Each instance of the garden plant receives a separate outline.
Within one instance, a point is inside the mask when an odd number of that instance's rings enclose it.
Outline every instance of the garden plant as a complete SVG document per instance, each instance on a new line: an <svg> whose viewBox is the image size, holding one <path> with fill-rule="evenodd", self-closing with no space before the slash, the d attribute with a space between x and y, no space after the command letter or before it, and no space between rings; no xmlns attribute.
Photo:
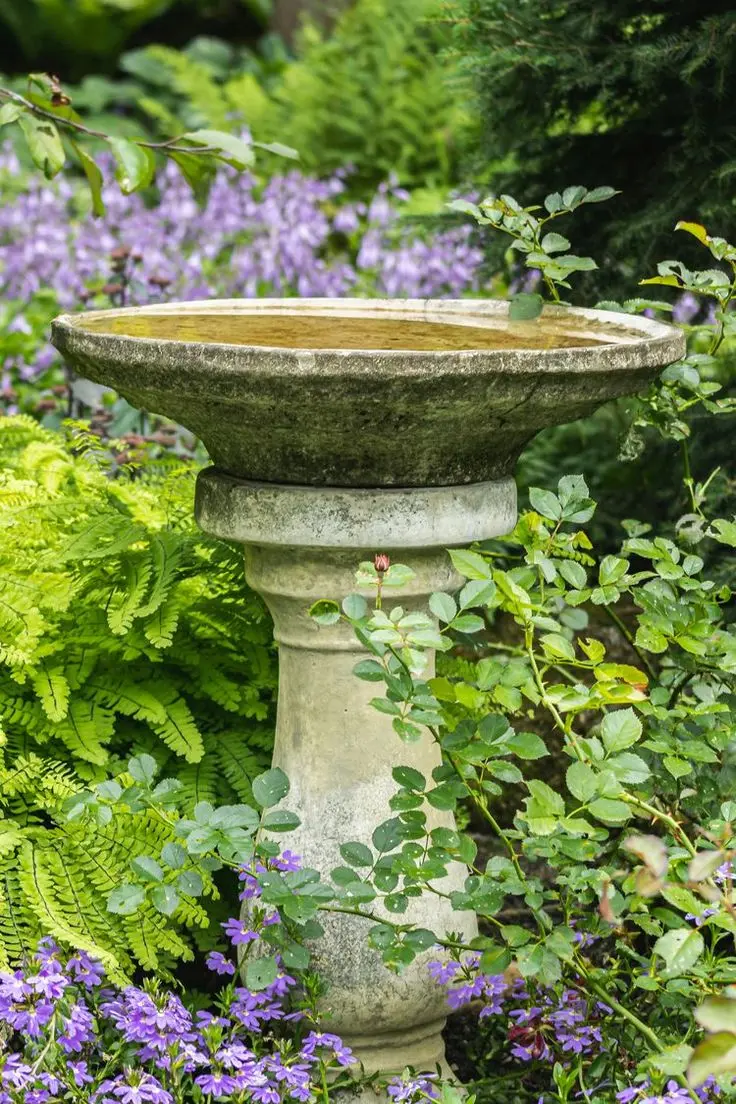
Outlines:
<svg viewBox="0 0 736 1104"><path fill-rule="evenodd" d="M293 171L262 181L234 171L250 163L249 141L205 130L156 146L172 162L157 178L158 197L138 193L153 183L152 142L105 138L115 163L94 164L73 135L85 136L57 84L44 82L22 102L11 91L0 122L21 126L36 162L49 177L62 168L70 142L91 192L65 181L22 188L0 211L5 415L0 434L0 1104L164 1104L325 1102L343 1090L376 1090L399 1102L460 1100L446 1070L400 1069L387 1085L366 1084L322 1011L325 994L312 960L330 913L364 918L369 942L392 971L419 963L448 994L450 1059L472 1098L488 1104L711 1104L736 1097L736 810L734 749L736 650L729 568L736 542L736 518L722 514L733 483L729 471L694 472L692 430L727 420L735 405L720 384L735 332L736 247L693 220L677 223L680 239L710 255L703 270L673 259L659 262L640 296L607 308L670 317L673 305L650 296L651 286L691 298L696 308L684 325L690 348L633 407L633 431L674 445L680 457L671 524L644 516L609 519L602 545L585 471L533 487L512 535L449 553L463 589L432 594L427 610L407 614L390 595L411 573L380 549L356 568L355 591L340 607L325 597L311 611L322 635L347 624L367 651L353 676L375 685L374 709L391 718L396 735L393 796L369 843L344 836L340 863L324 878L290 849L290 780L269 767L277 670L268 614L243 583L237 551L197 533L189 518L200 454L186 455L175 427L147 423L113 396L93 427L65 418L66 383L43 335L56 309L224 294L455 294L482 290L481 246L466 225L428 236L397 228L394 212L405 196L395 180L382 184L367 203L352 196L342 171L325 180ZM572 294L570 282L597 270L593 259L572 253L563 216L593 212L615 189L575 187L548 194L540 207L524 207L509 195L453 202L454 212L506 237L521 275L510 301L511 319L524 324ZM406 920L412 899L442 897L441 878L459 861L469 874L449 904L479 917L480 934L471 941ZM442 763L429 778L403 762L404 747L428 732L441 751ZM455 813L458 829L428 828L427 809ZM441 653L437 674L426 677L427 649ZM100 221L78 219L90 196Z"/></svg>

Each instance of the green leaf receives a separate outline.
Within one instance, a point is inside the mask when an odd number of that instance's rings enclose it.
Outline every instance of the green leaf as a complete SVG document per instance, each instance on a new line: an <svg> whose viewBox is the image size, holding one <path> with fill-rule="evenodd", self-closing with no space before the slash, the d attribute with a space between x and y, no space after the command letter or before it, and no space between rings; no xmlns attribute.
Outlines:
<svg viewBox="0 0 736 1104"><path fill-rule="evenodd" d="M300 155L298 150L279 142L263 142L254 140L251 145L266 152L272 153L278 156L293 160L300 160Z"/></svg>
<svg viewBox="0 0 736 1104"><path fill-rule="evenodd" d="M353 674L359 678L366 681L375 681L373 682L383 681L385 673L382 665L374 660L363 660L356 664L353 669Z"/></svg>
<svg viewBox="0 0 736 1104"><path fill-rule="evenodd" d="M65 163L65 155L61 138L58 130L54 123L40 119L28 112L23 112L17 120L24 134L33 161L43 172L46 178L50 179L60 172Z"/></svg>
<svg viewBox="0 0 736 1104"><path fill-rule="evenodd" d="M624 709L612 711L606 714L601 726L601 736L607 752L611 754L622 750L638 742L642 735L642 724L631 707Z"/></svg>
<svg viewBox="0 0 736 1104"><path fill-rule="evenodd" d="M598 798L587 807L591 816L610 826L618 826L626 822L632 815L630 808L625 802L607 798Z"/></svg>
<svg viewBox="0 0 736 1104"><path fill-rule="evenodd" d="M301 971L308 969L310 961L310 953L307 947L301 945L296 943L292 943L282 951L282 957L284 965L289 969Z"/></svg>
<svg viewBox="0 0 736 1104"><path fill-rule="evenodd" d="M341 844L339 849L341 856L348 865L354 867L371 867L374 861L373 854L368 846L356 841Z"/></svg>
<svg viewBox="0 0 736 1104"><path fill-rule="evenodd" d="M563 579L576 589L581 589L585 587L587 580L587 575L583 566L576 562L571 560L556 560L555 564L559 573Z"/></svg>
<svg viewBox="0 0 736 1104"><path fill-rule="evenodd" d="M566 774L566 784L572 795L582 802L587 803L596 793L598 785L598 775L591 767L581 762L575 762L568 767Z"/></svg>
<svg viewBox="0 0 736 1104"><path fill-rule="evenodd" d="M116 914L125 916L134 914L143 903L145 899L145 893L142 887L130 884L125 884L111 891L108 897L107 904L108 911Z"/></svg>
<svg viewBox="0 0 736 1104"><path fill-rule="evenodd" d="M532 508L540 515L550 520L559 521L562 516L562 506L559 499L553 492L532 486L529 490L529 498Z"/></svg>
<svg viewBox="0 0 736 1104"><path fill-rule="evenodd" d="M408 565L397 563L392 563L383 577L383 586L400 587L405 586L415 578L415 572Z"/></svg>
<svg viewBox="0 0 736 1104"><path fill-rule="evenodd" d="M130 760L128 764L128 771L135 781L136 781L149 787L158 772L158 766L155 759L151 756L147 754L143 754Z"/></svg>
<svg viewBox="0 0 736 1104"><path fill-rule="evenodd" d="M255 992L261 991L271 986L278 976L278 965L275 957L261 957L248 962L246 967L245 984L248 989Z"/></svg>
<svg viewBox="0 0 736 1104"><path fill-rule="evenodd" d="M155 173L155 157L151 150L126 139L110 136L107 140L116 162L115 176L124 195L130 194L151 184Z"/></svg>
<svg viewBox="0 0 736 1104"><path fill-rule="evenodd" d="M709 534L716 540L729 546L736 548L736 522L730 522L723 519L716 519L711 524Z"/></svg>
<svg viewBox="0 0 736 1104"><path fill-rule="evenodd" d="M266 808L275 805L288 794L290 787L289 781L285 773L279 768L272 768L253 779L252 785L253 798L261 807Z"/></svg>
<svg viewBox="0 0 736 1104"><path fill-rule="evenodd" d="M331 600L319 600L313 604L309 610L309 614L318 624L327 625L331 625L337 623L341 617L340 608L336 602Z"/></svg>
<svg viewBox="0 0 736 1104"><path fill-rule="evenodd" d="M483 630L486 626L484 619L478 615L472 614L464 613L459 615L453 620L452 625L453 630L468 634L472 634Z"/></svg>
<svg viewBox="0 0 736 1104"><path fill-rule="evenodd" d="M487 562L478 553L465 549L450 549L449 554L454 567L460 574L469 579L488 581L491 577L491 569Z"/></svg>
<svg viewBox="0 0 736 1104"><path fill-rule="evenodd" d="M350 594L343 600L342 607L343 611L348 618L358 621L365 617L368 612L368 605L366 601L362 596L355 594Z"/></svg>
<svg viewBox="0 0 736 1104"><path fill-rule="evenodd" d="M511 322L528 321L536 319L541 315L545 301L539 293L530 293L520 292L511 296L509 303L509 318Z"/></svg>
<svg viewBox="0 0 736 1104"><path fill-rule="evenodd" d="M151 892L151 901L155 908L164 915L171 916L176 909L180 900L179 895L174 886L167 884L162 885L157 885Z"/></svg>
<svg viewBox="0 0 736 1104"><path fill-rule="evenodd" d="M532 779L527 781L527 786L542 815L556 817L564 815L565 807L563 798L546 783L540 780Z"/></svg>
<svg viewBox="0 0 736 1104"><path fill-rule="evenodd" d="M575 652L572 643L565 637L558 633L550 633L541 635L540 642L545 654L548 658L557 659L562 659L570 661L575 661Z"/></svg>
<svg viewBox="0 0 736 1104"><path fill-rule="evenodd" d="M535 732L521 732L512 734L505 742L505 746L511 753L524 760L534 760L543 757L549 753L544 742Z"/></svg>
<svg viewBox="0 0 736 1104"><path fill-rule="evenodd" d="M405 933L404 940L415 952L420 952L428 949L437 943L437 937L433 932L428 929L418 928Z"/></svg>
<svg viewBox="0 0 736 1104"><path fill-rule="evenodd" d="M123 792L120 784L115 779L109 779L99 784L96 788L96 793L100 799L115 802L119 800Z"/></svg>
<svg viewBox="0 0 736 1104"><path fill-rule="evenodd" d="M372 834L372 841L374 846L378 852L383 853L394 850L403 839L402 824L399 818L390 818L375 829Z"/></svg>
<svg viewBox="0 0 736 1104"><path fill-rule="evenodd" d="M609 555L604 557L600 564L599 577L600 586L609 586L614 584L625 575L628 569L629 565L627 561L619 557Z"/></svg>
<svg viewBox="0 0 736 1104"><path fill-rule="evenodd" d="M665 968L661 973L666 977L673 977L680 976L688 972L701 956L705 948L703 937L699 931L689 929L679 928L667 932L657 940L654 946L654 952L664 960Z"/></svg>
<svg viewBox="0 0 736 1104"><path fill-rule="evenodd" d="M286 810L273 810L265 814L261 822L263 829L273 832L284 832L291 831L300 826L301 821L296 813Z"/></svg>
<svg viewBox="0 0 736 1104"><path fill-rule="evenodd" d="M540 243L543 251L548 254L564 251L570 248L570 244L569 240L560 234L555 232L550 232L545 234Z"/></svg>
<svg viewBox="0 0 736 1104"><path fill-rule="evenodd" d="M11 102L6 102L0 109L0 127L17 122L23 112L19 106Z"/></svg>
<svg viewBox="0 0 736 1104"><path fill-rule="evenodd" d="M588 192L584 199L585 203L595 202L594 203L606 201L616 195L621 194L620 191L609 186L600 186Z"/></svg>
<svg viewBox="0 0 736 1104"><path fill-rule="evenodd" d="M464 609L474 606L484 606L489 604L494 598L496 591L495 583L491 580L471 579L463 588L460 593L459 598L460 608Z"/></svg>
<svg viewBox="0 0 736 1104"><path fill-rule="evenodd" d="M147 856L137 856L131 862L131 867L134 871L143 881L150 882L162 882L164 878L164 873L162 868L158 862L151 857Z"/></svg>
<svg viewBox="0 0 736 1104"><path fill-rule="evenodd" d="M197 871L191 870L181 872L177 879L177 886L180 891L186 895L197 898L202 895L204 887L202 877Z"/></svg>
<svg viewBox="0 0 736 1104"><path fill-rule="evenodd" d="M693 769L693 764L686 760L675 756L665 755L662 760L663 765L668 772L673 778L678 779L692 773Z"/></svg>
<svg viewBox="0 0 736 1104"><path fill-rule="evenodd" d="M573 209L585 200L588 190L581 186L572 186L565 189L562 194L562 202L564 207Z"/></svg>
<svg viewBox="0 0 736 1104"><path fill-rule="evenodd" d="M212 811L206 823L213 829L226 830L237 828L243 828L253 832L258 826L260 818L257 812L250 806L243 804L237 805L222 805Z"/></svg>
<svg viewBox="0 0 736 1104"><path fill-rule="evenodd" d="M392 777L400 786L413 792L423 792L426 788L426 779L424 775L416 769L406 766L397 766L392 771Z"/></svg>
<svg viewBox="0 0 736 1104"><path fill-rule="evenodd" d="M204 147L209 147L217 151L215 155L237 168L242 169L249 167L254 163L255 157L251 144L243 139L223 131L208 129L203 129L186 133L183 137L188 140ZM289 146L282 149L288 150Z"/></svg>
<svg viewBox="0 0 736 1104"><path fill-rule="evenodd" d="M651 774L649 766L640 756L630 752L623 752L607 761L606 766L615 776L619 782L631 785L641 785Z"/></svg>
<svg viewBox="0 0 736 1104"><path fill-rule="evenodd" d="M215 175L214 163L204 156L193 153L176 153L165 150L166 155L177 165L184 178L189 185L197 201L202 204L206 199Z"/></svg>
<svg viewBox="0 0 736 1104"><path fill-rule="evenodd" d="M451 622L455 617L457 613L457 605L454 599L449 595L445 593L436 592L431 595L429 599L429 607L433 614L437 617L440 622L447 623Z"/></svg>
<svg viewBox="0 0 736 1104"><path fill-rule="evenodd" d="M105 214L105 207L102 195L104 181L103 174L92 157L76 142L70 141L71 146L85 174L89 186L92 204L92 211L95 216L99 217Z"/></svg>

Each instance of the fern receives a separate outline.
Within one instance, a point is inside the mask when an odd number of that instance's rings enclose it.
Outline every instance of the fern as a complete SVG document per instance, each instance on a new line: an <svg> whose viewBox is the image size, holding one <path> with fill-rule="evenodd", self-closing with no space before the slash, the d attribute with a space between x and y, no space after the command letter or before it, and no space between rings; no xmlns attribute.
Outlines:
<svg viewBox="0 0 736 1104"><path fill-rule="evenodd" d="M121 978L137 968L169 970L177 958L191 958L193 933L205 931L216 889L210 880L203 901L184 897L172 918L145 907L134 916L114 916L106 910L109 893L128 879L132 857L158 853L172 829L143 813L116 814L109 825L65 820L63 803L88 786L122 773L130 756L145 751L181 783L188 808L200 801L229 802L249 798L249 779L269 764L276 677L270 622L261 602L245 588L239 554L199 534L192 521L193 465L111 477L99 450L43 428L28 417L0 419L0 739L0 965L15 961L35 938L44 933L100 955Z"/></svg>

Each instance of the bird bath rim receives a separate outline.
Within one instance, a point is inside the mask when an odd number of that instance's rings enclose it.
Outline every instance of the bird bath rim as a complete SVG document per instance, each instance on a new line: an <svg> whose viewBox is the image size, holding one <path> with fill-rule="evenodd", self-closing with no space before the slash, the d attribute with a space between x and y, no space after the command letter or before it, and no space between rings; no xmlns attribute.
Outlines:
<svg viewBox="0 0 736 1104"><path fill-rule="evenodd" d="M243 360L257 353L285 358L284 372L294 373L296 358L299 370L318 369L319 374L351 375L363 359L378 357L388 367L400 367L401 373L426 372L429 361L442 368L451 365L456 372L477 370L513 372L517 360L519 369L526 368L531 357L538 372L559 368L561 359L567 372L590 371L592 356L626 350L626 358L613 358L610 369L641 367L678 358L682 352L683 336L670 325L637 315L585 308L547 305L537 320L513 322L508 319L508 301L491 299L380 299L376 298L313 298L208 299L145 305L59 315L52 323L53 338L70 347L83 338L101 351L104 346L119 345L120 353L127 348L193 349L215 355L220 350ZM358 346L251 343L128 333L121 329L97 328L100 323L160 317L186 320L189 316L246 318L273 317L348 319L383 322L388 320L501 332L519 340L512 343L468 348L392 347L368 344ZM572 343L539 345L540 328L550 336L568 339Z"/></svg>
<svg viewBox="0 0 736 1104"><path fill-rule="evenodd" d="M219 470L242 479L266 483L367 488L453 486L510 477L522 448L541 429L590 414L602 403L644 389L661 368L682 356L686 347L682 332L651 319L576 308L546 307L540 320L509 323L507 301L487 300L245 299L165 304L62 316L52 324L52 340L79 375L118 390L136 408L165 416L199 436ZM186 328L186 320L205 313L216 320L237 317L288 315L295 333L307 316L319 315L338 337L348 319L354 332L373 320L385 328L387 320L396 319L487 331L500 327L521 336L516 346L467 349L310 348L241 344L95 332L94 325L144 327L161 315L172 320L163 325ZM527 335L541 333L597 339L599 343L536 349Z"/></svg>

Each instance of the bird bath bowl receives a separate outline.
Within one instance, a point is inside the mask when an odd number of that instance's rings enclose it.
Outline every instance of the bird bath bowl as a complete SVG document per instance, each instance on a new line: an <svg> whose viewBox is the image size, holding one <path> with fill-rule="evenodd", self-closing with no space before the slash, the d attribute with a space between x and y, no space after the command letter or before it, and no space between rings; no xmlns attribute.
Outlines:
<svg viewBox="0 0 736 1104"><path fill-rule="evenodd" d="M685 351L681 332L649 319L592 310L549 308L535 321L510 322L507 303L492 301L271 300L191 302L60 316L54 323L52 340L78 374L119 391L131 404L178 421L202 439L215 465L198 475L195 516L206 533L245 544L246 580L263 596L273 614L281 664L274 762L291 778L288 804L302 819L288 845L325 874L340 863L339 844L353 838L369 842L373 828L387 817L394 763L406 763L430 777L440 758L432 739L401 746L388 718L369 705L376 689L351 673L362 652L348 626L318 627L307 612L320 597L341 601L353 589L357 562L385 552L414 568L414 579L395 594L405 608L425 607L430 593L460 585L444 549L507 533L516 521L514 467L523 446L541 429L589 414L606 401L638 391ZM398 976L388 971L363 938L367 922L353 916L328 914L314 960L328 985L323 1004L326 1028L341 1034L370 1073L431 1068L443 1059L444 992L429 978L424 954ZM452 912L445 896L413 899L405 919L436 931L475 932L475 917ZM467 872L458 864L441 886L446 893L461 887ZM428 827L453 823L449 815L427 807Z"/></svg>

